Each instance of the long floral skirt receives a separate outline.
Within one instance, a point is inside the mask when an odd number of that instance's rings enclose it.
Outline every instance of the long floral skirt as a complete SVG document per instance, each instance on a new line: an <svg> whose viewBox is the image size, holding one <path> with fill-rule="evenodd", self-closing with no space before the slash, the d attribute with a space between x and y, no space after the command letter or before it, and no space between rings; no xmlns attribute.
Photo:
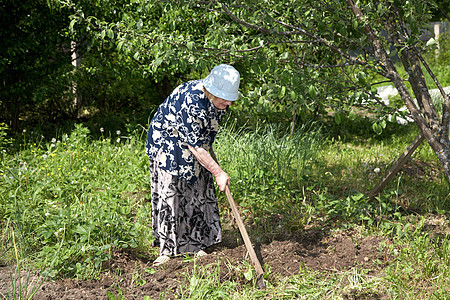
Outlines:
<svg viewBox="0 0 450 300"><path fill-rule="evenodd" d="M160 255L166 255L171 256L186 253L193 253L197 252L222 241L222 233L220 224L219 213L212 174L202 167L198 179L194 184L190 184L178 178L159 168L157 162L150 160L151 182L152 212L152 228L155 239L153 245L160 248Z"/></svg>

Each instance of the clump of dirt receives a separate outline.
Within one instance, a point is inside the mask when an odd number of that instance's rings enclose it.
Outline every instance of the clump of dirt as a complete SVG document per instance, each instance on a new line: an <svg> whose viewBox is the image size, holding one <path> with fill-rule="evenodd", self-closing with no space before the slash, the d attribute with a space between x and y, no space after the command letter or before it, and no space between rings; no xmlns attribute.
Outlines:
<svg viewBox="0 0 450 300"><path fill-rule="evenodd" d="M243 261L251 262L244 245L238 242L233 233L224 234L224 242L207 250L209 255L194 260L183 257L174 258L164 265L153 268L151 263L155 257L147 257L132 250L124 250L115 252L109 262L104 266L110 270L102 275L99 280L79 281L72 279L67 279L45 282L40 288L33 299L106 299L108 291L118 297L120 293L127 299L141 299L145 294L152 299L173 298L180 285L186 281L188 274L192 274L195 265L207 267L218 266L225 272L220 272L221 281L232 280L242 285L248 284L242 273L243 267ZM352 268L359 268L370 269L373 275L388 262L388 256L381 250L380 242L390 243L379 237L359 238L356 233L342 232L331 235L315 234L311 232L305 235L274 240L270 242L255 245L255 249L263 266L269 267L273 279L291 276L299 273L300 269L305 267L315 270L327 271L346 270ZM0 292L5 294L10 287L6 284L9 280L9 269L4 267L0 269ZM353 299L354 295L346 295L347 299ZM311 236L318 237L314 240Z"/></svg>

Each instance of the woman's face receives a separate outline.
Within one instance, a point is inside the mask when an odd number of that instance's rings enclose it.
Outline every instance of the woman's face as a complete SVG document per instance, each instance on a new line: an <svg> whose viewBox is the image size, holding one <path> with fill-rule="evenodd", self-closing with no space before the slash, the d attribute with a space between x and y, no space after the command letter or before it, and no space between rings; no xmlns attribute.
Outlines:
<svg viewBox="0 0 450 300"><path fill-rule="evenodd" d="M216 108L219 109L225 109L232 104L232 101L225 100L221 98L215 96L214 95L212 100L211 98L211 100Z"/></svg>
<svg viewBox="0 0 450 300"><path fill-rule="evenodd" d="M217 109L225 109L232 104L232 101L226 100L215 96L208 92L209 91L204 90L207 97L213 104Z"/></svg>

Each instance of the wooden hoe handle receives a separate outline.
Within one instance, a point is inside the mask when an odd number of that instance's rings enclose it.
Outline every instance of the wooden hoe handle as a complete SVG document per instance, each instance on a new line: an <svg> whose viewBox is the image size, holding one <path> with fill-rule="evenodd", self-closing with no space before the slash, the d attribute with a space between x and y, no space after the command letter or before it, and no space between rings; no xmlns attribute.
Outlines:
<svg viewBox="0 0 450 300"><path fill-rule="evenodd" d="M258 259L255 252L247 232L241 217L238 209L232 197L232 196L229 188L227 184L225 191L227 198L232 210L234 216L238 225L240 232L245 244L247 250L254 265L257 276L257 284L259 288L267 288L263 279L264 272Z"/></svg>

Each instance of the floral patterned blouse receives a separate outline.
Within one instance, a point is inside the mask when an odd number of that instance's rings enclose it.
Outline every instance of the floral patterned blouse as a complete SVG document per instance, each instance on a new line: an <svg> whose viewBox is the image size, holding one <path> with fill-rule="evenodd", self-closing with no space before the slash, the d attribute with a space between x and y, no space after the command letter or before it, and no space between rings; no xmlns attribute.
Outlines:
<svg viewBox="0 0 450 300"><path fill-rule="evenodd" d="M212 145L219 128L219 124L226 110L216 109L212 102L207 98L203 90L203 84L202 80L195 80L184 83L176 88L159 107L150 124L147 139L146 150L150 160L157 161L159 167L171 174L190 183L194 183L197 179L201 166L187 146L201 147L208 151Z"/></svg>

